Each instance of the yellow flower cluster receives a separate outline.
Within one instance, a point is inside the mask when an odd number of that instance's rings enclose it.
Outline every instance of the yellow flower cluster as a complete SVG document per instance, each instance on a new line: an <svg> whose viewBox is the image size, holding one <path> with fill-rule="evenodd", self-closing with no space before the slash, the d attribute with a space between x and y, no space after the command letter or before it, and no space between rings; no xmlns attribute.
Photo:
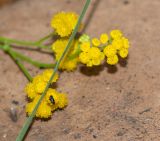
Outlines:
<svg viewBox="0 0 160 141"><path fill-rule="evenodd" d="M127 38L125 38L120 30L112 30L110 34L111 35L111 39L109 40L112 42L105 46L105 47L103 51L107 58L107 63L111 65L113 65L117 64L119 59L118 60L118 55L122 58L126 58L128 55L129 42Z"/></svg>
<svg viewBox="0 0 160 141"><path fill-rule="evenodd" d="M82 51L79 56L79 58L80 62L85 64L89 67L92 67L94 65L96 66L101 64L101 62L104 58L104 56L103 52L101 52L99 48L93 46L92 48L90 42L83 42L80 47L81 51Z"/></svg>
<svg viewBox="0 0 160 141"><path fill-rule="evenodd" d="M55 31L56 33L62 37L65 37L70 35L74 28L76 24L78 19L78 15L76 13L72 12L59 12L61 13L57 13L56 16L55 14L51 21L51 26Z"/></svg>
<svg viewBox="0 0 160 141"><path fill-rule="evenodd" d="M70 71L74 71L72 70L76 69L78 61L78 56L73 58L68 57L75 53L78 47L78 41L76 40L74 40L71 45L70 50L69 50L64 58L61 63L59 67L59 69ZM57 62L60 58L68 42L68 38L60 38L62 39L57 39L52 45L52 49L55 55L55 58Z"/></svg>
<svg viewBox="0 0 160 141"><path fill-rule="evenodd" d="M129 42L127 38L125 38L120 30L112 30L110 34L110 40L109 37L106 33L101 34L99 39L97 38L93 38L91 39L85 34L80 37L79 42L81 43L80 46L81 52L79 56L79 59L81 63L85 64L90 67L94 65L100 65L103 59L104 59L104 54L107 58L107 63L111 65L114 65L118 63L118 55L122 58L126 58L128 54ZM102 50L103 52L103 53L101 52ZM92 42L92 46L91 44Z"/></svg>
<svg viewBox="0 0 160 141"><path fill-rule="evenodd" d="M80 45L81 52L79 56L79 59L81 63L85 64L89 67L100 65L103 60L104 60L105 56L103 52L102 52L100 47L108 42L108 35L104 33L105 34L101 34L100 39L96 38L91 39L85 34L81 36L79 40L81 44Z"/></svg>
<svg viewBox="0 0 160 141"><path fill-rule="evenodd" d="M44 90L50 78L52 73L53 73L53 70L49 69L48 69L43 72L43 73L38 75L34 77L32 82L28 83L25 88L25 91L30 101L26 106L26 112L29 116L31 114L40 97ZM36 117L43 118L48 118L51 116L52 112L58 108L62 109L63 108L66 106L67 106L68 101L66 95L67 94L62 94L57 92L55 89L49 88L49 89L46 94L44 99L42 101L36 113ZM58 78L58 74L56 74L52 81L52 82L56 82Z"/></svg>
<svg viewBox="0 0 160 141"><path fill-rule="evenodd" d="M77 39L73 41L70 49L67 53L67 54L62 61L59 67L59 69L70 71L73 71L76 67L77 69L77 64L80 62L84 64L89 67L100 65L103 61L106 55L107 60L106 62L111 65L113 65L117 64L119 60L119 56L122 58L126 58L128 55L129 42L127 38L125 38L120 30L112 30L110 33L110 38L106 33L102 33L99 38L94 38L90 39L89 35L84 34L80 36L78 40ZM78 19L78 15L72 12L61 12L56 14L53 18L51 22L51 25L55 30L60 37L53 43L52 48L53 51L55 55L56 61L58 61L64 50L68 42L69 37L71 34L75 26ZM70 56L74 56L75 57L70 57Z"/></svg>

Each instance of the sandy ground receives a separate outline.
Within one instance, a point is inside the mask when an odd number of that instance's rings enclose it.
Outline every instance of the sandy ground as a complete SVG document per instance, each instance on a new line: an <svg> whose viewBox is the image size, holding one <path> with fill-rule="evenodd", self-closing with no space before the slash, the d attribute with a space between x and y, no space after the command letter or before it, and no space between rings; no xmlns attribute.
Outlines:
<svg viewBox="0 0 160 141"><path fill-rule="evenodd" d="M160 0L101 0L97 1L93 1L89 9L86 17L84 21L90 21L87 25L85 31L93 37L116 28L121 29L130 40L131 44L129 59L113 68L104 66L91 70L81 67L76 71L72 73L63 72L58 83L58 90L68 93L69 101L69 105L64 111L56 111L53 115L51 120L46 121L36 120L32 126L28 134L24 140L29 141L71 141L75 140L79 141L90 141L94 140L101 141L160 141L160 135L160 64L159 66L160 58L160 31ZM36 0L20 0L0 8L0 35L18 39L31 40L35 40L47 34L51 29L49 25L52 15L57 12L62 10L67 11L71 10L80 13L85 0ZM26 103L25 94L23 90L27 81L19 69L7 54L3 53L0 49L0 127L0 141L13 141L16 137L26 119L26 115L24 109ZM51 62L53 57L38 52L18 49L28 55L36 59ZM27 64L26 65L32 75L38 74L39 70ZM16 109L17 118L15 118L13 109Z"/></svg>

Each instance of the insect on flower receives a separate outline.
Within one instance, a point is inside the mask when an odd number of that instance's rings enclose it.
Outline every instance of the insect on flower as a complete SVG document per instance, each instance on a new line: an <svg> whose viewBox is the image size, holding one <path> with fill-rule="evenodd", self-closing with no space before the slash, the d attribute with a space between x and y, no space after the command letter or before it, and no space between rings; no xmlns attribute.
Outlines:
<svg viewBox="0 0 160 141"><path fill-rule="evenodd" d="M55 104L55 101L52 95L49 97L49 101L50 100L52 104Z"/></svg>

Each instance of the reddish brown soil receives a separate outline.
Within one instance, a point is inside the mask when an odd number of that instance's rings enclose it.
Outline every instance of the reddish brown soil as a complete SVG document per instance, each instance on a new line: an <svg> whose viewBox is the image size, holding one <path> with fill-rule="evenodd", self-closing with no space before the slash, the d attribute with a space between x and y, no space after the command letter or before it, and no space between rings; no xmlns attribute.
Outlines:
<svg viewBox="0 0 160 141"><path fill-rule="evenodd" d="M99 36L100 33L109 31L116 28L121 29L130 40L131 44L130 55L127 62L123 62L114 68L104 66L89 70L83 67L72 73L63 72L58 83L58 90L68 93L69 101L68 107L62 111L56 111L53 115L51 120L46 121L36 120L32 126L25 140L28 141L74 141L72 140L90 141L94 140L101 141L159 141L160 139L160 60L160 7L160 0L97 0L97 2L93 1L86 17L84 21L88 21L85 32L93 36ZM49 25L51 17L54 13L62 10L67 11L71 10L80 13L80 12L85 1L73 0L21 0L0 8L0 35L17 39L30 40L35 40L47 34L51 29ZM15 140L26 118L24 107L26 103L25 94L23 90L27 80L19 69L9 56L0 50L0 122L0 141L11 141ZM33 51L23 49L18 49L28 55L32 56L34 59L52 62L52 56ZM40 71L30 65L26 64L32 75L36 75ZM17 110L17 119L15 119L13 108ZM91 10L94 13L90 14Z"/></svg>

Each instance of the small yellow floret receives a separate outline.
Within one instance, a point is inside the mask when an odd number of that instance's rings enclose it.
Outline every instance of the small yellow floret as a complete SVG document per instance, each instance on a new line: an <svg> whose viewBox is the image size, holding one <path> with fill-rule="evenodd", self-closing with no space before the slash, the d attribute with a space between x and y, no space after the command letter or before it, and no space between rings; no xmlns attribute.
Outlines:
<svg viewBox="0 0 160 141"><path fill-rule="evenodd" d="M52 45L52 49L55 54L55 55L57 62L60 58L68 42L68 39L59 39L55 41ZM71 46L71 48L72 48L72 47Z"/></svg>
<svg viewBox="0 0 160 141"><path fill-rule="evenodd" d="M101 61L100 59L92 59L91 62L91 64L96 66L100 65Z"/></svg>
<svg viewBox="0 0 160 141"><path fill-rule="evenodd" d="M87 62L86 66L88 67L92 67L93 65L93 64L92 60L91 60Z"/></svg>
<svg viewBox="0 0 160 141"><path fill-rule="evenodd" d="M91 47L89 51L89 57L93 59L100 58L101 54L100 49L96 47Z"/></svg>
<svg viewBox="0 0 160 141"><path fill-rule="evenodd" d="M80 52L79 58L80 62L84 63L85 65L89 60L89 58L88 53L84 52L82 52L81 54Z"/></svg>
<svg viewBox="0 0 160 141"><path fill-rule="evenodd" d="M36 113L36 117L43 118L49 118L51 115L51 108L43 99L39 107L38 108L37 112ZM28 103L26 106L26 113L29 115L32 113L37 103L40 98L40 97L41 96L37 95L32 102Z"/></svg>
<svg viewBox="0 0 160 141"><path fill-rule="evenodd" d="M33 76L33 80L32 83L35 84L39 82L43 81L43 78L41 74L36 75L34 78Z"/></svg>
<svg viewBox="0 0 160 141"><path fill-rule="evenodd" d="M26 104L25 110L28 115L30 115L34 109L35 105L35 103L34 102L30 102Z"/></svg>
<svg viewBox="0 0 160 141"><path fill-rule="evenodd" d="M108 42L108 38L109 39L107 34L103 33L102 35L101 33L100 40L102 44L106 44Z"/></svg>
<svg viewBox="0 0 160 141"><path fill-rule="evenodd" d="M94 46L98 47L100 44L100 43L99 39L95 38L93 38L92 41L93 46Z"/></svg>
<svg viewBox="0 0 160 141"><path fill-rule="evenodd" d="M72 70L76 69L78 61L78 56L73 59L70 59L69 56L73 54L74 54L78 47L78 40L74 40L71 45L71 47L69 51L68 51L66 55L63 59L60 64L59 69L70 71L74 71ZM68 39L64 38L63 39L59 39L54 42L52 46L52 50L54 51L57 62L59 60L68 42Z"/></svg>
<svg viewBox="0 0 160 141"><path fill-rule="evenodd" d="M128 56L128 50L125 48L124 48L120 50L119 53L120 57L125 58Z"/></svg>
<svg viewBox="0 0 160 141"><path fill-rule="evenodd" d="M53 89L49 89L47 92L46 97L45 97L48 104L51 106L52 110L52 111L57 109L58 108L62 109L63 108L66 106L67 106L68 102L67 95L65 94L59 93L55 90Z"/></svg>
<svg viewBox="0 0 160 141"><path fill-rule="evenodd" d="M58 104L58 101L59 101L59 97L58 97L58 94L57 91L55 89L52 89L50 88L48 90L46 94L46 97L45 98L46 98L46 100L49 105L55 105L55 104ZM52 101L52 98L53 98L53 101ZM53 102L54 101L54 102Z"/></svg>
<svg viewBox="0 0 160 141"><path fill-rule="evenodd" d="M43 80L46 82L48 82L53 72L53 69L46 69L42 74ZM57 72L52 80L52 82L56 82L58 79L58 74Z"/></svg>
<svg viewBox="0 0 160 141"><path fill-rule="evenodd" d="M107 58L107 63L111 65L114 65L118 63L118 56L116 55L112 56Z"/></svg>
<svg viewBox="0 0 160 141"><path fill-rule="evenodd" d="M115 47L112 45L108 45L108 47L107 45L103 51L106 56L109 57L116 55L117 52Z"/></svg>
<svg viewBox="0 0 160 141"><path fill-rule="evenodd" d="M119 30L112 30L110 33L110 34L113 39L117 39L122 37L122 32Z"/></svg>
<svg viewBox="0 0 160 141"><path fill-rule="evenodd" d="M79 56L79 59L81 63L85 64L89 67L92 67L94 65L100 65L101 61L104 59L104 55L100 50L100 49L96 47L92 47L90 48L89 48L88 52L84 52L82 51Z"/></svg>
<svg viewBox="0 0 160 141"><path fill-rule="evenodd" d="M66 94L60 93L58 94L59 98L58 108L62 109L68 105L68 100Z"/></svg>
<svg viewBox="0 0 160 141"><path fill-rule="evenodd" d="M43 81L39 81L35 84L33 85L35 85L35 89L36 93L40 93L39 94L43 93L44 90L47 84L48 83Z"/></svg>
<svg viewBox="0 0 160 141"><path fill-rule="evenodd" d="M80 47L81 51L86 52L88 52L90 48L90 42L83 42Z"/></svg>
<svg viewBox="0 0 160 141"><path fill-rule="evenodd" d="M123 41L120 37L119 39L114 39L112 42L113 47L118 50L120 50L123 46Z"/></svg>
<svg viewBox="0 0 160 141"><path fill-rule="evenodd" d="M79 41L81 43L85 42L89 42L90 40L90 36L86 35L88 34L84 34L80 36Z"/></svg>
<svg viewBox="0 0 160 141"><path fill-rule="evenodd" d="M51 111L51 107L44 101L45 102L42 101L37 111L36 116L36 117L43 118L47 118L51 117L52 112Z"/></svg>
<svg viewBox="0 0 160 141"><path fill-rule="evenodd" d="M130 45L129 44L129 40L127 38L123 37L122 39L123 43L123 47L127 49L128 49Z"/></svg>
<svg viewBox="0 0 160 141"><path fill-rule="evenodd" d="M60 68L63 70L70 71L71 71L75 70L77 67L78 62L78 58L77 57L73 59L66 59L64 63L63 61L63 66L62 64Z"/></svg>
<svg viewBox="0 0 160 141"><path fill-rule="evenodd" d="M36 91L35 93L34 84L30 82L30 83L27 84L25 88L25 92L30 99L32 99L37 95Z"/></svg>

